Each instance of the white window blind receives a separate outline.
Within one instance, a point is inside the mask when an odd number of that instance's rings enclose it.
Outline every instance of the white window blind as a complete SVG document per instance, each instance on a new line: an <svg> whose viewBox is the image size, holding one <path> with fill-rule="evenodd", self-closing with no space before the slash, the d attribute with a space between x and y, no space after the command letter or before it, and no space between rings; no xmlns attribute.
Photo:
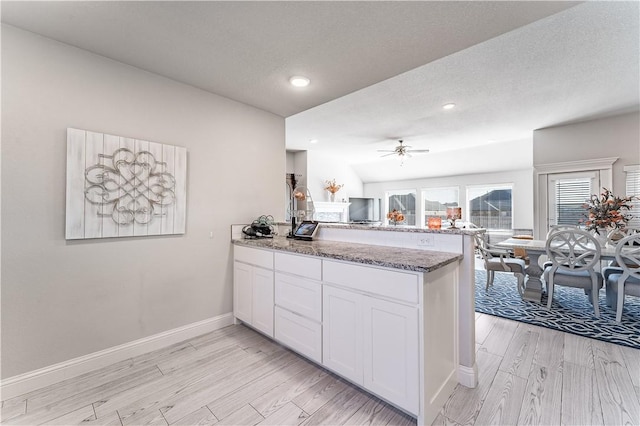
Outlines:
<svg viewBox="0 0 640 426"><path fill-rule="evenodd" d="M578 178L576 179L560 179L556 181L555 202L555 216L557 225L579 225L585 218L585 210L584 205L591 195L591 178Z"/></svg>
<svg viewBox="0 0 640 426"><path fill-rule="evenodd" d="M635 197L631 203L632 207L629 213L634 217L627 223L627 227L636 229L640 229L640 197L640 173L640 165L636 165L634 166L625 166L624 170L626 174L626 195Z"/></svg>

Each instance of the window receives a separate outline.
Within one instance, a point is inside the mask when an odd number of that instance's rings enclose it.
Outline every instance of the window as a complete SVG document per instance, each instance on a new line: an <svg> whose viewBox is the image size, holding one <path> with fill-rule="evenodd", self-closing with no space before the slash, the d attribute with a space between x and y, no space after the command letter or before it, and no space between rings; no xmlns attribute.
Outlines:
<svg viewBox="0 0 640 426"><path fill-rule="evenodd" d="M591 194L591 179L570 179L568 180L557 180L555 183L555 216L557 225L579 225L585 218L585 209L584 207L585 201L589 199Z"/></svg>
<svg viewBox="0 0 640 426"><path fill-rule="evenodd" d="M459 207L459 191L458 187L450 187L446 188L431 188L422 190L422 195L424 207L425 223L427 223L429 217L439 217L444 220L447 219L447 207Z"/></svg>
<svg viewBox="0 0 640 426"><path fill-rule="evenodd" d="M581 225L586 218L584 204L590 199L591 195L599 193L599 171L582 171L578 172L552 174L548 175L548 217L549 225Z"/></svg>
<svg viewBox="0 0 640 426"><path fill-rule="evenodd" d="M467 187L467 191L468 207L467 208L469 221L477 226L489 229L512 229L512 185L489 185L487 186L473 186Z"/></svg>
<svg viewBox="0 0 640 426"><path fill-rule="evenodd" d="M626 196L635 196L631 203L632 207L630 212L633 217L627 224L627 227L636 229L640 229L640 197L640 173L640 165L635 165L631 166L625 166L624 170L626 174Z"/></svg>
<svg viewBox="0 0 640 426"><path fill-rule="evenodd" d="M397 191L390 191L386 193L387 203L387 213L395 209L401 212L405 217L405 225L415 226L416 222L416 190L401 190ZM385 219L386 221L386 214Z"/></svg>

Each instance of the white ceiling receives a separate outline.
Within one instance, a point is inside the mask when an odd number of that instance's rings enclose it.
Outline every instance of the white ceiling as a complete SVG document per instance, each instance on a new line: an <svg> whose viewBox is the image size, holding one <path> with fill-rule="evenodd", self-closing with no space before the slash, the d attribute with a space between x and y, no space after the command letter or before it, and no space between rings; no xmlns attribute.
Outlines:
<svg viewBox="0 0 640 426"><path fill-rule="evenodd" d="M516 153L529 140L533 129L638 106L638 2L597 2L582 4L575 2L244 2L124 2L16 2L2 1L2 21L137 67L270 111L287 118L287 148L333 150L350 162L365 181L410 178L435 173L448 151L463 148L468 155L490 139ZM390 160L377 161L377 149L392 148L397 138L403 138L416 148L428 148L433 152L413 159L400 169ZM294 89L286 81L295 74L307 75L313 82L307 89ZM517 168L513 158L502 165L494 157L491 169ZM455 102L459 108L444 113L440 107L444 102ZM310 148L308 139L318 138L320 142ZM464 164L467 173L480 164ZM448 173L457 173L450 163Z"/></svg>

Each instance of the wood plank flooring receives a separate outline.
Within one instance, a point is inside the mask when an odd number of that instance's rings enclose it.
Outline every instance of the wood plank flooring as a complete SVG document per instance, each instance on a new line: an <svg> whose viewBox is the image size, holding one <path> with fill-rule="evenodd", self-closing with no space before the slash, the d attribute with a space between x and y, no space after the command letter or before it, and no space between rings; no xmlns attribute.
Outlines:
<svg viewBox="0 0 640 426"><path fill-rule="evenodd" d="M242 325L236 325L147 354L2 402L2 424L20 425L199 425L415 425L416 421L400 411ZM640 351L585 338L477 313L476 342L480 382L475 390L458 386L433 425L609 425L640 425Z"/></svg>

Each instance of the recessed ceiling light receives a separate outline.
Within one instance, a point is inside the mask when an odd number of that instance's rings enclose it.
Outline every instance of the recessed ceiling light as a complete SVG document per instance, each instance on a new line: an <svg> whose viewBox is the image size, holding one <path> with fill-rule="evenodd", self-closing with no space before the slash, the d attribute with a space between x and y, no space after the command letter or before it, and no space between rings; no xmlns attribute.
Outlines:
<svg viewBox="0 0 640 426"><path fill-rule="evenodd" d="M443 109L448 110L455 108L456 105L453 103L447 103L442 106Z"/></svg>
<svg viewBox="0 0 640 426"><path fill-rule="evenodd" d="M310 83L310 79L306 77L302 76L294 76L289 79L289 80L292 85L296 87L305 87L309 85Z"/></svg>
<svg viewBox="0 0 640 426"><path fill-rule="evenodd" d="M318 141L318 139L310 139L309 142L311 144L316 144Z"/></svg>

